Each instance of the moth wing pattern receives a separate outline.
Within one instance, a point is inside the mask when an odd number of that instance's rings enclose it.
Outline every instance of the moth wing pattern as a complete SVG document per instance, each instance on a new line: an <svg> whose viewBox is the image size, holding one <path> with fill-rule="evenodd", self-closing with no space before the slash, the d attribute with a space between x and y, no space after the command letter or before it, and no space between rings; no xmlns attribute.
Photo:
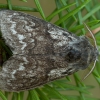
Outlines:
<svg viewBox="0 0 100 100"><path fill-rule="evenodd" d="M87 38L83 37L79 37L63 29L43 20L33 16L23 13L15 11L9 10L1 10L0 13L0 26L2 34L2 36L5 40L6 44L9 46L13 53L13 56L8 59L3 65L3 67L0 73L0 80L1 80L0 84L0 88L7 91L20 91L35 88L39 86L47 83L56 79L58 79L65 76L73 73L81 69L83 69L87 67L90 63L92 61L95 59L95 50L93 46L90 43Z"/></svg>
<svg viewBox="0 0 100 100"><path fill-rule="evenodd" d="M11 87L15 88L15 84L20 86L24 88L21 89L26 89L32 86L32 84L37 84L42 78L42 83L45 81L48 76L45 74L49 73L46 71L50 69L50 70L54 68L54 61L52 61L56 58L50 60L50 59L49 55L53 56L53 43L52 39L47 32L47 34L45 34L47 30L46 31L47 25L44 24L46 23L42 23L41 20L39 20L26 14L19 13L10 11L2 11L2 13L0 13L2 17L1 24L2 27L1 28L3 34L2 34L6 41L6 44L10 47L12 51L15 56L12 56L3 66L3 68L8 68L3 72L6 76L6 73L7 71L7 75L5 80L7 84L9 85L9 89L13 88ZM55 69L57 66L56 61L55 63ZM12 84L14 81L14 87ZM49 68L49 66L50 64L51 68ZM60 62L60 58L58 58L59 60ZM62 66L63 71L65 68L63 69L63 67ZM24 77L20 77L20 76L22 76ZM34 80L34 82L31 81ZM27 56L24 55L29 55ZM13 68L14 65L14 70ZM39 78L37 77L40 76ZM26 81L25 79L26 76ZM44 81L43 79L44 76ZM9 73L9 77L8 75ZM17 77L17 81L16 79ZM64 66L65 67L65 64ZM45 67L47 68L44 68ZM23 72L23 75L22 74ZM34 86L35 88L35 85Z"/></svg>

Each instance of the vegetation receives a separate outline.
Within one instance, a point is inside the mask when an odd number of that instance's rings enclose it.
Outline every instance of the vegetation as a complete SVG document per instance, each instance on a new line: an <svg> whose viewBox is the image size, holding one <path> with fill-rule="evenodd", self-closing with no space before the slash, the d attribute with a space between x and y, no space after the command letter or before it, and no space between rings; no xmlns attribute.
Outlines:
<svg viewBox="0 0 100 100"><path fill-rule="evenodd" d="M99 0L55 0L55 8L52 13L49 14L49 16L45 16L44 11L43 11L41 6L40 1L42 2L42 0L33 0L33 4L34 2L36 6L36 8L29 7L16 5L16 6L12 4L11 0L6 0L7 2L7 4L0 4L0 8L1 8L19 11L35 12L40 13L40 14L44 20L51 22L56 15L59 18L53 23L55 24L78 35L88 35L84 26L83 22L84 22L89 26L91 30L94 30L94 33L97 43L99 49L100 41L100 32L97 30L100 30L100 5ZM74 74L73 75L75 81L75 85L70 84L72 83L72 82L70 78L68 77L55 81L38 88L32 90L20 92L18 93L13 92L8 92L0 91L0 94L1 100L100 100L100 98L96 98L90 95L92 93L88 91L92 90L91 89L95 88L95 86L89 85L88 86L84 84L84 81L81 81L80 74L79 76L78 72ZM4 61L9 58L9 57L12 54L8 47L4 44L3 40L1 37L1 33L0 36L0 61ZM100 65L98 61L95 68L95 69L92 73L94 78L99 86L100 84ZM72 94L69 95L68 92L74 91L78 93L78 95ZM19 2L30 2L27 0L22 0ZM46 5L48 5L48 1L45 1ZM7 98L12 97L9 99Z"/></svg>

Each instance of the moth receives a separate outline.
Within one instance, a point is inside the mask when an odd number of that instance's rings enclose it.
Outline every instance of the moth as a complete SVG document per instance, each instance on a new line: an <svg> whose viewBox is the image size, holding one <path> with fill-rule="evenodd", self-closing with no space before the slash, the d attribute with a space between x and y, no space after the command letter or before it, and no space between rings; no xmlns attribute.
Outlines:
<svg viewBox="0 0 100 100"><path fill-rule="evenodd" d="M78 70L82 70L88 67L91 62L95 61L95 60L97 56L97 50L89 41L85 36L77 36L74 34L55 25L38 18L28 14L11 10L0 10L0 29L2 33L2 38L4 38L6 45L10 48L13 53L13 55L5 62L4 62L2 67L0 71L0 89L7 91L20 91L32 89L52 81L74 73L78 71Z"/></svg>

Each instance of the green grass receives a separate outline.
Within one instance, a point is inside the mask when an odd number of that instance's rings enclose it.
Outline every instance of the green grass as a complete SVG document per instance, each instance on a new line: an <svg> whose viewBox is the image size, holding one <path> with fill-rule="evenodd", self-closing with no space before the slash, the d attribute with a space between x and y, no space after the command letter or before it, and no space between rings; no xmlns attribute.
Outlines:
<svg viewBox="0 0 100 100"><path fill-rule="evenodd" d="M55 7L54 11L51 12L53 13L49 13L49 16L45 16L44 12L42 8L39 0L33 0L33 2L36 6L36 8L28 7L24 6L14 5L12 4L11 0L6 0L7 2L7 4L0 4L0 8L1 8L19 11L36 12L40 14L43 19L50 22L51 21L52 21L55 16L58 16L58 19L53 23L55 24L78 35L83 35L87 33L83 23L84 22L89 26L91 30L98 29L96 28L100 27L100 5L99 0L73 0L70 2L71 0L55 0ZM73 74L73 75L75 82L76 85L69 84L71 83L71 79L68 77L55 81L38 88L32 90L16 93L17 92L10 93L12 92L4 92L0 91L0 94L1 100L25 100L25 96L26 98L26 100L100 100L100 98L96 98L92 96L90 90L94 89L95 88L95 84L94 86L90 85L85 85L83 81L81 81L80 75L77 73ZM4 62L8 57L12 55L11 51L9 49L4 43L1 37L1 33L0 36L0 55L1 53L1 48ZM100 85L100 64L98 61L95 68L95 69L92 73L98 85ZM100 44L100 32L98 32L94 34L97 42L98 48ZM70 91L76 91L79 95L67 94ZM26 2L29 0L22 0L20 2ZM45 4L48 5L48 1L46 1ZM11 99L8 99L10 95ZM64 94L62 93L65 92ZM66 93L66 96L65 94Z"/></svg>

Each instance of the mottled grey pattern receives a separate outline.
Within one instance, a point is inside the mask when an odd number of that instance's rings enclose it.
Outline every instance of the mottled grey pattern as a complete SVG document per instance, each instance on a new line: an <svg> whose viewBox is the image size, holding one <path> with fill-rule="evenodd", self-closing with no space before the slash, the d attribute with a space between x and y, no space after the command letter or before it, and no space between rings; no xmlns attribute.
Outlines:
<svg viewBox="0 0 100 100"><path fill-rule="evenodd" d="M8 10L1 10L0 13L0 29L2 33L2 37L4 38L7 45L9 46L13 53L13 56L8 59L3 65L3 66L0 72L0 88L7 91L20 91L35 88L41 85L45 84L49 82L74 73L75 72L81 69L84 69L88 67L90 63L96 59L96 51L95 47L92 46L86 37L82 36L78 37L67 31L50 23L38 18L24 13Z"/></svg>

